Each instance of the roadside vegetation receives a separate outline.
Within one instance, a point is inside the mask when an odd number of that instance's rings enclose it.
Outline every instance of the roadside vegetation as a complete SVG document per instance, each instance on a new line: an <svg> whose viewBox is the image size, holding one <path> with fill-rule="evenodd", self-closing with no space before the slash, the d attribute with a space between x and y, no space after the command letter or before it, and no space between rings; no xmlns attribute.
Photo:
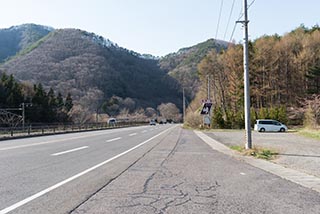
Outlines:
<svg viewBox="0 0 320 214"><path fill-rule="evenodd" d="M312 138L318 140L320 140L320 133L319 129L312 129L304 128L299 130L298 130L297 134L298 132L298 134L303 136L305 137Z"/></svg>
<svg viewBox="0 0 320 214"><path fill-rule="evenodd" d="M254 124L255 119L274 119L279 121L288 125L304 125L304 119L310 116L314 117L318 117L320 110L314 103L319 103L320 85L320 27L317 25L309 29L302 25L298 28L282 36L276 34L271 36L263 36L249 43L250 60L250 67L251 123ZM187 114L191 114L198 113L201 108L201 100L207 99L208 77L210 80L210 99L213 103L212 116L212 128L244 128L243 61L243 49L241 44L230 45L227 50L216 51L214 50L208 53L204 59L198 65L198 69L201 85L198 93L193 101L188 108ZM194 119L194 121L186 121L191 125L195 125L194 128L198 128L201 124L195 123L201 120L193 116L186 119ZM318 124L320 120L315 120Z"/></svg>
<svg viewBox="0 0 320 214"><path fill-rule="evenodd" d="M241 146L236 145L234 146L230 146L231 149L237 151L243 155L248 156L252 156L256 158L267 160L272 160L276 158L276 155L278 155L278 152L268 149L263 148L255 147L254 148L249 150L245 150L245 148Z"/></svg>

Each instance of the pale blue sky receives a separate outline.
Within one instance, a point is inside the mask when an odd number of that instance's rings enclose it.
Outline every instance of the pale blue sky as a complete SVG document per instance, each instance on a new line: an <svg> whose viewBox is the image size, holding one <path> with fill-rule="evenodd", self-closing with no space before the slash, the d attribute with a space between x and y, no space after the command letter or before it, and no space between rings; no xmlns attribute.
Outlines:
<svg viewBox="0 0 320 214"><path fill-rule="evenodd" d="M220 25L217 31L219 13L222 0L71 0L2 0L0 10L0 28L4 28L25 23L32 23L50 26L56 28L77 28L98 34L107 38L121 46L140 53L148 53L159 56L174 52L183 47L191 46L217 36L217 39L229 41L235 22L238 18L242 8L242 0L236 0L228 29L227 24L233 0L223 0ZM249 10L249 34L251 39L255 39L265 34L270 35L276 33L282 35L304 23L308 28L320 23L320 0L255 0ZM232 38L238 42L242 40L242 26L238 25ZM248 0L249 5L253 0Z"/></svg>

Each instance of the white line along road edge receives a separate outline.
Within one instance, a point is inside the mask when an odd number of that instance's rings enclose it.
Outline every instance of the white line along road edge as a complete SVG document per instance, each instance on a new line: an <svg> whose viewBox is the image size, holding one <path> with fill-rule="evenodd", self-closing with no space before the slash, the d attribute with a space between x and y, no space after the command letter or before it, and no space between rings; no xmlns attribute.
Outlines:
<svg viewBox="0 0 320 214"><path fill-rule="evenodd" d="M69 150L57 153L51 154L51 156L58 156L64 154L69 153L80 150L84 149L89 148L88 146L84 146L82 147L81 147Z"/></svg>
<svg viewBox="0 0 320 214"><path fill-rule="evenodd" d="M2 210L0 210L0 214L6 214L16 209L45 194L55 189L84 175L104 165L124 155L140 147L170 130L176 127L178 125L171 127L154 136L143 142L135 146L130 149L123 152L111 158L92 167L69 178L58 183L52 186L33 195L27 198L8 207Z"/></svg>

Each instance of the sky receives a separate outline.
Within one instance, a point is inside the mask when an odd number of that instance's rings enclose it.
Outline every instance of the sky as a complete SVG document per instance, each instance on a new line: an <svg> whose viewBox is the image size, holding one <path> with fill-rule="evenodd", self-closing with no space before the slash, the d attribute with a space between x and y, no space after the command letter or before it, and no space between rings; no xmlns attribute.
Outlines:
<svg viewBox="0 0 320 214"><path fill-rule="evenodd" d="M0 28L5 28L26 23L32 23L49 26L57 29L64 28L75 28L98 34L116 43L120 46L141 53L151 54L155 56L163 56L177 51L181 48L192 46L211 38L240 43L243 36L241 24L234 24L241 17L243 0L2 0L0 10ZM249 39L254 40L264 35L272 35L276 33L282 36L303 24L308 28L320 23L320 0L248 0L248 5L251 5L248 12L249 21Z"/></svg>

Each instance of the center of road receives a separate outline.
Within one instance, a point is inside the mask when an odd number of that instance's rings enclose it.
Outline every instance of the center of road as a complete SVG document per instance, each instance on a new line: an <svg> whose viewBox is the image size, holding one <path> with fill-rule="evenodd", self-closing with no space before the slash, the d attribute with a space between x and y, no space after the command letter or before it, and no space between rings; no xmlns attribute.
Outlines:
<svg viewBox="0 0 320 214"><path fill-rule="evenodd" d="M69 153L80 150L84 149L89 148L88 146L84 146L82 147L81 147L69 150L57 153L51 154L51 156L58 156L64 154Z"/></svg>
<svg viewBox="0 0 320 214"><path fill-rule="evenodd" d="M77 174L58 183L33 195L6 208L2 210L0 210L0 214L6 214L30 202L54 190L78 178L102 166L136 149L151 141L156 138L174 128L178 126L176 125L174 126L169 128L156 135L129 149L115 156L96 165Z"/></svg>
<svg viewBox="0 0 320 214"><path fill-rule="evenodd" d="M116 137L118 138L114 138L106 141L107 142L111 142L116 141L121 139L121 137Z"/></svg>

